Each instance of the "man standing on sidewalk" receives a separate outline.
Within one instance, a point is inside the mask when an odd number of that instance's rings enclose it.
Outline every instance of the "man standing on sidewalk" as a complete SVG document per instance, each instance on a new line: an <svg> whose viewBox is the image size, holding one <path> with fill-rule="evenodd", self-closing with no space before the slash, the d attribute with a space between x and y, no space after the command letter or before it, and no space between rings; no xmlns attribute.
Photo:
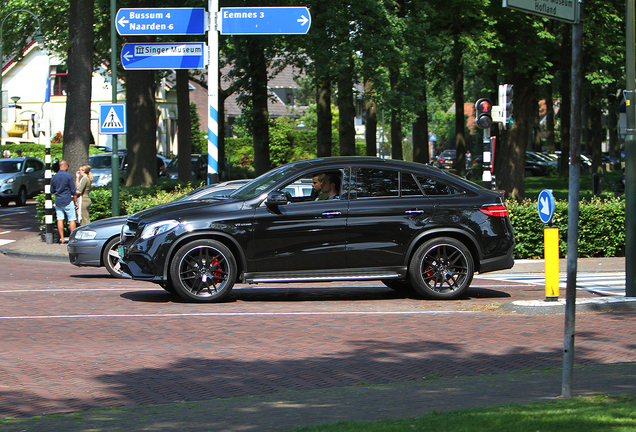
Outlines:
<svg viewBox="0 0 636 432"><path fill-rule="evenodd" d="M76 228L76 213L77 201L75 181L72 175L67 172L68 166L67 161L63 160L59 164L59 170L52 178L50 183L51 193L55 193L55 202L57 225L60 237L60 243L65 245L64 232L64 223L65 215L69 219L69 228L71 232Z"/></svg>

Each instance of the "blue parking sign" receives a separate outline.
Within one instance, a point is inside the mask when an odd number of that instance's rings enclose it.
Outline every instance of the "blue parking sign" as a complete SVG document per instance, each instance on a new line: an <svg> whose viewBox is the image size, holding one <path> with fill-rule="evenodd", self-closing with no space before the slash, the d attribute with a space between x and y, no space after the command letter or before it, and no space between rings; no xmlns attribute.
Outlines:
<svg viewBox="0 0 636 432"><path fill-rule="evenodd" d="M126 120L126 103L106 103L104 104L100 104L99 117L99 134L110 134L114 135L125 134L127 133Z"/></svg>

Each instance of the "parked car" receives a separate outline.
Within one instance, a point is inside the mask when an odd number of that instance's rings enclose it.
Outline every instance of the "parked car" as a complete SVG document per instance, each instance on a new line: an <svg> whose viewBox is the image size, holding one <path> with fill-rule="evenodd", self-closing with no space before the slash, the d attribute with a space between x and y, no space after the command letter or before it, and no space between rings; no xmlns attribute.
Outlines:
<svg viewBox="0 0 636 432"><path fill-rule="evenodd" d="M44 191L44 182L45 166L43 162L39 159L31 157L0 159L0 205L5 208L11 201L15 201L17 206L22 206L26 204L27 199L36 195Z"/></svg>
<svg viewBox="0 0 636 432"><path fill-rule="evenodd" d="M433 299L454 299L464 296L476 272L483 273L513 267L514 235L501 192L491 191L439 169L416 163L367 157L334 157L294 162L274 169L236 190L225 199L206 201L184 201L157 206L129 216L122 230L119 253L123 272L133 279L156 283L189 301L216 302L227 296L236 282L250 283L303 282L381 279L388 287L398 290L414 290L421 295ZM290 185L311 180L313 175L329 172L334 178L339 198L312 202L311 197L295 197L284 189Z"/></svg>
<svg viewBox="0 0 636 432"><path fill-rule="evenodd" d="M95 221L80 227L73 231L69 238L67 249L69 253L69 263L79 266L105 267L110 274L116 277L122 277L119 261L118 249L121 230L126 221L127 216L119 216ZM235 180L202 187L179 198L174 201L197 200L204 200L226 195L252 180Z"/></svg>
<svg viewBox="0 0 636 432"><path fill-rule="evenodd" d="M112 152L108 153L106 152L89 156L89 164L91 167L91 173L94 179L92 183L93 187L105 186L112 182ZM120 162L119 173L119 180L122 185L127 181L128 168L128 158L126 149L118 150L119 164ZM166 164L166 159L159 155L156 157L160 159L162 164Z"/></svg>
<svg viewBox="0 0 636 432"><path fill-rule="evenodd" d="M207 155L197 154L191 154L191 171L193 180L202 180L207 178ZM179 157L178 155L168 163L166 167L169 174L171 178L178 178L178 171Z"/></svg>
<svg viewBox="0 0 636 432"><path fill-rule="evenodd" d="M89 161L88 163L91 167L91 173L93 177L92 187L96 187L105 186L110 183L112 183L112 152L107 152L89 156ZM118 154L120 166L119 167L119 179L120 183L125 183L127 176L127 151L119 151Z"/></svg>
<svg viewBox="0 0 636 432"><path fill-rule="evenodd" d="M456 169L456 163L457 159L456 150L444 150L440 155L437 160L437 167L447 169Z"/></svg>

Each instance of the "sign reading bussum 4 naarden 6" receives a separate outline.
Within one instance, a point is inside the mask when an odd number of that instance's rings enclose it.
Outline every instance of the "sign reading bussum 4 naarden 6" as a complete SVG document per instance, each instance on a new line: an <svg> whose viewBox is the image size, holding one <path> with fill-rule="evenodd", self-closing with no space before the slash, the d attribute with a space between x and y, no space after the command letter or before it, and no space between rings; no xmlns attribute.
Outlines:
<svg viewBox="0 0 636 432"><path fill-rule="evenodd" d="M579 9L578 0L503 0L503 8L510 8L550 18L572 23L578 23L579 19Z"/></svg>

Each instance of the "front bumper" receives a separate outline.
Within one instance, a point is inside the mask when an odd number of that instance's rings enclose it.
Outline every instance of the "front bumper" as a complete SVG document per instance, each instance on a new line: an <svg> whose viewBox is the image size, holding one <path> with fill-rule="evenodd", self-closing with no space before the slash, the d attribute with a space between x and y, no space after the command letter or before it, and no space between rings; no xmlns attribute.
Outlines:
<svg viewBox="0 0 636 432"><path fill-rule="evenodd" d="M99 267L103 265L101 262L101 256L102 248L104 244L104 240L70 240L67 249L68 250L70 263L77 266L86 266Z"/></svg>

